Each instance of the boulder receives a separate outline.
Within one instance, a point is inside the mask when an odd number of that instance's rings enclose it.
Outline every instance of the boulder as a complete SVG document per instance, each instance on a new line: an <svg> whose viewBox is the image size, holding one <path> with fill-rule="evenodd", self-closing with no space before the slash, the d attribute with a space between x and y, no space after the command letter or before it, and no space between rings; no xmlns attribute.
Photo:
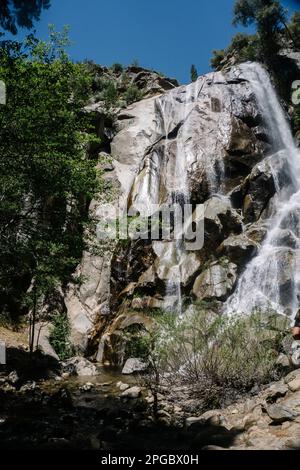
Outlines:
<svg viewBox="0 0 300 470"><path fill-rule="evenodd" d="M297 350L292 354L291 359L292 362L295 367L300 367L300 349Z"/></svg>
<svg viewBox="0 0 300 470"><path fill-rule="evenodd" d="M205 300L217 299L222 300L226 299L232 291L236 281L237 266L233 263L231 263L227 260L221 264L217 261L213 262L210 266L197 277L193 286L193 293L198 299Z"/></svg>
<svg viewBox="0 0 300 470"><path fill-rule="evenodd" d="M274 422L279 424L280 423L287 421L296 419L299 415L299 413L297 412L291 407L284 403L280 403L282 404L272 404L274 405L267 406L266 410L269 416L272 420Z"/></svg>
<svg viewBox="0 0 300 470"><path fill-rule="evenodd" d="M226 198L217 196L212 196L204 205L204 219L205 241L205 249L207 249L207 243L217 243L228 237L232 232L236 233L240 233L242 229L242 224L240 215L232 207L230 200Z"/></svg>
<svg viewBox="0 0 300 470"><path fill-rule="evenodd" d="M217 426L221 425L224 419L220 410L210 410L197 417L188 417L186 420L186 427L191 429L193 430L197 428L198 427L203 427L203 425L213 425Z"/></svg>
<svg viewBox="0 0 300 470"><path fill-rule="evenodd" d="M53 325L51 323L47 322L40 322L35 325L35 335L34 342L35 348L37 348L41 349L44 353L45 354L50 356L54 358L59 361L59 358L57 354L52 346L49 341L49 338L53 329Z"/></svg>
<svg viewBox="0 0 300 470"><path fill-rule="evenodd" d="M142 359L138 358L128 358L122 370L122 374L127 375L142 372L146 370L148 366Z"/></svg>
<svg viewBox="0 0 300 470"><path fill-rule="evenodd" d="M175 241L169 242L154 242L153 247L154 251L157 256L157 258L154 264L157 278L163 281L173 282L175 283L179 282L185 287L191 283L195 277L196 273L200 270L201 262L196 253L183 251L179 252Z"/></svg>
<svg viewBox="0 0 300 470"><path fill-rule="evenodd" d="M240 119L234 116L232 116L228 124L226 131L226 141L224 138L224 146L227 153L226 157L233 165L237 162L246 166L253 167L257 161L261 159L266 148L265 143L257 139L257 134L244 122Z"/></svg>
<svg viewBox="0 0 300 470"><path fill-rule="evenodd" d="M284 378L284 382L287 384L289 384L289 382L296 380L300 378L300 369L298 369L291 372Z"/></svg>
<svg viewBox="0 0 300 470"><path fill-rule="evenodd" d="M255 166L250 174L243 183L242 190L245 196L243 211L246 222L253 222L258 220L274 195L277 189L285 187L293 187L293 183L290 176L288 166L288 156L285 151L280 151L265 158Z"/></svg>
<svg viewBox="0 0 300 470"><path fill-rule="evenodd" d="M259 246L244 233L239 235L232 235L222 242L222 244L218 247L217 252L220 256L225 256L238 266L243 266L250 258L254 256Z"/></svg>
<svg viewBox="0 0 300 470"><path fill-rule="evenodd" d="M280 381L272 385L265 391L266 395L269 400L276 401L276 399L282 397L286 395L289 389L286 384L282 381Z"/></svg>
<svg viewBox="0 0 300 470"><path fill-rule="evenodd" d="M77 356L70 359L66 361L63 365L63 370L66 370L68 373L73 368L77 376L93 376L98 375L98 371L96 366L85 358Z"/></svg>
<svg viewBox="0 0 300 470"><path fill-rule="evenodd" d="M290 381L289 383L288 381L288 386L291 391L294 392L300 391L300 376L296 378L295 379Z"/></svg>
<svg viewBox="0 0 300 470"><path fill-rule="evenodd" d="M133 386L135 387L131 387L122 392L121 396L122 398L126 398L135 399L140 397L141 393L141 388L137 386Z"/></svg>

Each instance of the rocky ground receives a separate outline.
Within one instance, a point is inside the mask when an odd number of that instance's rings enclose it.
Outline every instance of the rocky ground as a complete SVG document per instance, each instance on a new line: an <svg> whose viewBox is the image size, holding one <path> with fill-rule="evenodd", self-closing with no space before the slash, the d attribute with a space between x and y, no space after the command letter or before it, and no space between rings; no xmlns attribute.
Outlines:
<svg viewBox="0 0 300 470"><path fill-rule="evenodd" d="M0 449L43 449L47 448L117 450L125 449L156 450L210 450L300 449L300 369L292 371L284 378L238 399L222 409L216 409L199 413L199 400L188 386L162 387L158 396L158 411L155 419L152 412L154 398L150 391L140 385L141 381L137 376L108 372L81 358L74 358L63 364L45 362L43 356L34 359L40 364L35 369L35 378L29 379L29 369L20 369L20 356L9 363L16 369L2 367L0 378Z"/></svg>

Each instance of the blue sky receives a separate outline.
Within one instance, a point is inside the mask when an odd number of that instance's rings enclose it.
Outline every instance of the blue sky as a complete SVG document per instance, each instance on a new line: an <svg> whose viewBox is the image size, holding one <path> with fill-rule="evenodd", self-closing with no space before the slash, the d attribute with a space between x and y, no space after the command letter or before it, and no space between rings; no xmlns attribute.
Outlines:
<svg viewBox="0 0 300 470"><path fill-rule="evenodd" d="M51 8L47 11L43 12L41 20L36 27L38 37L47 38L48 23L53 23L59 31L67 23L71 28L70 34L73 44L69 51L71 57L75 60L91 59L100 64L109 65L115 62L130 64L133 60L137 59L140 65L160 71L169 76L177 78L182 83L189 82L190 67L193 62L197 67L199 74L208 72L212 50L226 47L237 30L231 25L234 0L83 0L51 0ZM300 1L293 0L281 1L287 8L300 10Z"/></svg>

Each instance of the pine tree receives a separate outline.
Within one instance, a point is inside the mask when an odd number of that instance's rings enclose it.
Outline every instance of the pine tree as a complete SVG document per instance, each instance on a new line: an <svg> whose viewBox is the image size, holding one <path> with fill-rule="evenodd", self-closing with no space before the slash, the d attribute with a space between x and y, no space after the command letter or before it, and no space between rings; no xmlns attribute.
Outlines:
<svg viewBox="0 0 300 470"><path fill-rule="evenodd" d="M194 82L196 81L198 77L198 73L196 68L194 64L192 64L190 73L191 77L191 81Z"/></svg>

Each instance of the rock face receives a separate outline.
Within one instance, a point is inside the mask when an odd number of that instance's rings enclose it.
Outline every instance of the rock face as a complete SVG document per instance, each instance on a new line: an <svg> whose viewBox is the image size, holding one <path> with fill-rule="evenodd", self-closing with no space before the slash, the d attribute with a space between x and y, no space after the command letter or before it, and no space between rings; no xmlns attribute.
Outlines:
<svg viewBox="0 0 300 470"><path fill-rule="evenodd" d="M92 201L91 210L99 222L105 219L101 206L105 201L118 206L121 214L129 210L131 218L141 213L146 218L156 213L158 206L186 201L195 204L203 204L204 222L204 246L190 252L171 238L151 240L129 241L123 244L115 242L106 245L96 240L96 249L85 253L76 275L84 280L79 286L70 286L66 299L72 334L72 341L81 355L91 350L100 362L123 365L126 360L124 334L127 328L120 326L126 317L145 316L153 310L178 310L181 298L225 301L235 288L237 280L245 265L257 252L266 235L269 217L272 212L275 191L287 182L286 161L280 152L270 156L270 148L260 109L249 82L237 66L224 72L211 73L201 77L193 84L173 88L176 84L171 80L150 76L142 69L132 67L132 80L147 89L146 98L118 112L114 135L110 143L110 152L102 166L105 181L113 188L106 200ZM292 248L294 238L283 226L282 235ZM282 296L288 287L288 277L282 281ZM283 254L282 265L289 263L289 251Z"/></svg>

